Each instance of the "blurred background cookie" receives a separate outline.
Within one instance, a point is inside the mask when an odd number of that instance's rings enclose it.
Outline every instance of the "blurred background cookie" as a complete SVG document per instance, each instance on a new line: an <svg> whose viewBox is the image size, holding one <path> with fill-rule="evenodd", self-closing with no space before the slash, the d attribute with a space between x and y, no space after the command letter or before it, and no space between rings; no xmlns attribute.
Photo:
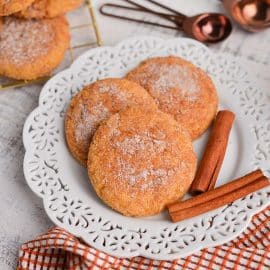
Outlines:
<svg viewBox="0 0 270 270"><path fill-rule="evenodd" d="M108 79L100 80L86 87L73 98L66 113L65 127L67 143L72 154L80 163L86 166L89 147L91 139L100 123L116 112L129 106L133 106L137 105L143 108L157 108L155 102L145 89L133 82L122 79L110 78Z"/></svg>
<svg viewBox="0 0 270 270"><path fill-rule="evenodd" d="M50 74L51 71L58 66L64 57L65 53L69 46L70 39L68 22L64 16L48 20L26 20L13 17L4 17L0 19L2 25L0 29L0 75L2 75L16 79L31 80Z"/></svg>
<svg viewBox="0 0 270 270"><path fill-rule="evenodd" d="M161 110L174 116L177 121L186 127L193 139L195 139L203 133L208 127L215 116L217 110L218 100L215 87L210 78L204 71L185 60L178 57L171 56L169 57L159 57L149 59L143 62L136 68L127 74L126 78L139 84L145 88L155 100Z"/></svg>
<svg viewBox="0 0 270 270"><path fill-rule="evenodd" d="M22 10L27 8L34 0L0 0L0 16L6 16L11 14Z"/></svg>
<svg viewBox="0 0 270 270"><path fill-rule="evenodd" d="M38 19L45 18L52 18L63 14L73 10L77 8L81 5L83 1L81 0L35 0L30 6L25 9L20 11L21 12L16 13L16 16L25 18L29 19L30 18L34 18Z"/></svg>
<svg viewBox="0 0 270 270"><path fill-rule="evenodd" d="M196 157L193 151L191 139L188 133L173 117L158 110L150 110L133 107L115 114L107 121L99 126L95 134L89 150L88 163L88 171L91 182L96 192L101 199L112 208L121 213L128 216L141 216L154 215L163 210L166 205L182 197L188 189L194 177L196 166Z"/></svg>

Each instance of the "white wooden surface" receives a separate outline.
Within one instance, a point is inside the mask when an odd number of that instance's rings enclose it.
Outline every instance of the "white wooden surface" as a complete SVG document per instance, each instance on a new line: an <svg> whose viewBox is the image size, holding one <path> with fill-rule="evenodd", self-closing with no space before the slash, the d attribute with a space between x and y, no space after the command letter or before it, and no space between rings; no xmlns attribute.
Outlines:
<svg viewBox="0 0 270 270"><path fill-rule="evenodd" d="M18 247L24 242L33 238L37 235L44 232L53 225L46 216L40 199L35 196L28 187L25 182L23 174L23 161L24 151L22 141L22 130L24 122L29 113L37 106L41 85L36 85L16 89L12 89L0 91L0 269L6 270L15 269L17 258ZM225 52L231 54L253 69L257 85L270 94L270 30L255 34L251 34L244 31L235 25L234 30L229 39L218 45L211 45L210 48L216 52ZM172 30L166 30L135 23L124 22L102 16L97 14L101 32L105 45L109 45L114 44L126 37L137 35L152 35L165 37L181 36L182 34ZM191 15L203 11L224 11L219 0L191 0L187 1L183 0L164 0L164 2L185 12ZM81 19L80 12L76 11L71 17L78 22ZM98 6L105 1L96 1ZM77 40L84 34L77 34Z"/></svg>

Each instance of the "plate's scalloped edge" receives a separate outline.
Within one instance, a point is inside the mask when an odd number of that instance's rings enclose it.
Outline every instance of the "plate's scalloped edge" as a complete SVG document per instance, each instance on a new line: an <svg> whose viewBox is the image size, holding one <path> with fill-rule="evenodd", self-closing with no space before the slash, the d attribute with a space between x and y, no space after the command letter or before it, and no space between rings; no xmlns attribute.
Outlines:
<svg viewBox="0 0 270 270"><path fill-rule="evenodd" d="M226 239L217 241L202 247L198 246L199 247L192 248L192 251L187 251L180 254L167 254L166 256L166 260L169 261L183 258L189 256L194 253L198 252L203 249L206 248L213 248L226 243L229 242L237 237L243 232L244 232L250 223L254 215L261 211L269 206L270 206L270 199L268 203L268 204L262 206L262 207L252 211L250 211L248 216L245 222L244 226L243 226L229 237L226 237ZM123 252L116 253L112 253L111 250L104 248L104 247L94 243L87 240L87 237L84 237L85 234L81 233L79 230L75 229L74 228L72 233L75 237L83 239L86 243L93 247L112 256L122 258L129 258L139 256L144 256L145 258L145 254L142 254L138 252L131 253L128 255L123 256ZM44 209L45 209L47 214L50 218L56 225L65 229L68 230L67 228L63 227L61 223L56 219L52 216L49 213L46 203L46 198L43 202ZM147 253L147 258L155 260L165 260L149 253L148 255ZM216 209L217 210L222 208L223 207ZM270 189L269 187L269 191L270 193Z"/></svg>
<svg viewBox="0 0 270 270"><path fill-rule="evenodd" d="M114 256L120 257L146 256L147 258L161 260L165 258L159 258L159 254L155 255L150 253L146 254L145 251L142 255L140 252L130 252L127 256L127 253L123 256L124 252L119 253L113 252L104 247L92 242L87 241L87 237L84 237L85 233L79 230L65 224L61 223L51 214L48 208L48 203L46 203L46 197L44 194L43 196L36 190L33 187L30 183L30 179L28 179L26 171L26 162L28 157L31 153L31 146L27 141L27 128L29 128L30 123L32 115L34 115L36 111L42 110L42 98L45 96L47 89L50 85L57 77L72 71L77 66L86 58L89 53L93 54L100 51L108 49L114 50L116 48L120 47L127 42L135 41L139 39L138 37L134 37L123 41L113 47L108 46L106 47L95 48L83 54L75 60L71 67L59 73L54 77L49 80L44 86L40 94L39 101L39 106L37 107L31 112L26 121L23 130L23 143L26 151L24 159L24 172L26 180L29 186L33 192L43 199L44 208L47 214L54 223L59 226L72 232L76 236L83 239L87 243L92 246ZM180 258L187 256L204 248L210 247L214 247L225 243L233 239L242 233L247 227L253 216L264 208L270 205L270 199L269 202L258 208L251 210L247 213L247 218L245 222L243 222L241 228L235 232L231 233L230 237L226 236L225 239L215 241L206 245L198 246L180 254L179 253L171 254L166 254L166 260L172 260ZM198 46L212 54L212 53L208 48L201 44L187 38L174 38L167 41L168 42L180 41L183 42L187 41L194 44L196 46ZM154 39L158 42L163 42L164 39L153 37L150 39ZM150 37L142 36L141 39L147 39Z"/></svg>

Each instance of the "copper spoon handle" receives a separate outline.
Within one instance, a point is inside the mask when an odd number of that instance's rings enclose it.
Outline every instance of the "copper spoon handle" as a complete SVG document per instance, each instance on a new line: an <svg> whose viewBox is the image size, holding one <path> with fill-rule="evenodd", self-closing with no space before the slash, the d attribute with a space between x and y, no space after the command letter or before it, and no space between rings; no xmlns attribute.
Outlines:
<svg viewBox="0 0 270 270"><path fill-rule="evenodd" d="M181 18L182 20L186 19L187 16L183 14L178 11L171 8L167 6L157 2L153 0L144 0L151 3L166 10L171 12L178 16L179 20Z"/></svg>
<svg viewBox="0 0 270 270"><path fill-rule="evenodd" d="M186 16L180 13L178 14L177 15L175 11L174 14L154 11L135 2L131 0L124 0L135 7L116 4L112 4L108 3L102 5L99 10L100 10L101 14L108 16L117 18L130 21L141 22L143 23L166 28L179 30L183 30L182 27L183 22L186 17ZM111 12L106 11L105 8L107 7L112 7L117 9L121 9L130 10L138 12L144 12L156 15L163 18L176 24L176 26L172 26L164 24L151 22L152 21L148 21L127 17L122 15L118 15ZM171 10L170 7L169 10Z"/></svg>
<svg viewBox="0 0 270 270"><path fill-rule="evenodd" d="M158 12L139 4L132 0L124 0L127 2L141 9L141 11L148 12L150 13L161 17L177 24L178 25L182 25L183 21L187 18L187 16L171 8L157 2L153 0L144 0L145 2L149 2L157 6L169 11L173 13L174 14L166 14ZM172 19L171 16L173 16L178 19Z"/></svg>
<svg viewBox="0 0 270 270"><path fill-rule="evenodd" d="M106 16L112 17L124 20L136 22L143 23L150 25L166 28L177 30L181 30L183 29L179 27L181 26L172 26L164 24L148 21L132 18L121 15L119 15L106 11L106 7L111 7L119 9L131 10L133 11L140 12L143 10L138 8L120 5L107 3L108 4L103 4L99 9L101 14L105 15ZM159 15L174 16L169 14L161 13L157 12L159 13L155 15ZM145 12L151 13L149 11L145 11L144 9L144 13Z"/></svg>

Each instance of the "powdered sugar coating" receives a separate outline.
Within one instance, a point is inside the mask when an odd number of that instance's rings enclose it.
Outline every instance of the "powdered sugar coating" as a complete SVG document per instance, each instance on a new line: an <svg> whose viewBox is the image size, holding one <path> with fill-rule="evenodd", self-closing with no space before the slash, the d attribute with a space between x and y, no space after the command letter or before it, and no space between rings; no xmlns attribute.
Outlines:
<svg viewBox="0 0 270 270"><path fill-rule="evenodd" d="M7 16L15 13L28 7L34 0L0 0L0 16Z"/></svg>
<svg viewBox="0 0 270 270"><path fill-rule="evenodd" d="M135 134L135 135L131 137L127 137L122 141L117 141L113 143L113 147L114 147L122 152L123 154L132 155L136 154L138 152L147 150L149 154L154 153L156 154L161 153L165 150L167 146L167 142L164 140L159 140L152 138L151 138L149 133L144 132L143 134Z"/></svg>
<svg viewBox="0 0 270 270"><path fill-rule="evenodd" d="M175 142L166 140L166 133L161 130L157 130L153 133L149 131L139 132L130 127L129 132L133 132L133 136L124 136L124 140L121 140L121 132L119 132L119 128L110 126L112 128L111 132L115 135L110 140L112 148L119 152L119 157L117 160L117 170L116 170L118 179L124 183L128 183L131 187L136 185L142 191L166 184L168 181L169 177L173 177L179 170L185 166L185 162L183 161L178 162L173 166L166 167L166 162L159 168L154 168L153 164L147 163L147 161L143 167L139 169L128 162L133 156L144 157L146 152L148 158L155 157L164 153L164 151L169 151L175 147Z"/></svg>
<svg viewBox="0 0 270 270"><path fill-rule="evenodd" d="M127 92L123 92L122 89L117 86L118 85L112 84L108 85L108 84L105 79L104 81L99 81L98 88L94 90L101 94L105 94L111 96L111 98L115 99L123 103L126 103L131 97L131 93Z"/></svg>
<svg viewBox="0 0 270 270"><path fill-rule="evenodd" d="M48 18L53 18L62 15L79 7L83 2L83 0L35 0L31 5L26 8L15 14L15 16L22 17L28 19L33 18L37 19Z"/></svg>
<svg viewBox="0 0 270 270"><path fill-rule="evenodd" d="M194 176L196 165L196 157L193 151L190 137L187 131L180 126L172 117L157 110L152 110L142 109L138 107L131 107L112 116L98 128L90 147L88 158L88 172L92 183L97 193L109 206L125 215L138 216L151 215L159 212L169 203L174 201L183 195L187 190Z"/></svg>
<svg viewBox="0 0 270 270"><path fill-rule="evenodd" d="M198 77L196 73L192 73L190 69L186 66L174 65L167 64L159 65L153 63L146 67L145 79L143 77L143 84L147 84L148 77L147 74L154 74L158 78L152 82L153 91L164 94L169 94L171 89L177 89L179 95L185 95L188 100L192 101L197 100L200 92L200 86L198 83Z"/></svg>
<svg viewBox="0 0 270 270"><path fill-rule="evenodd" d="M54 32L51 25L45 21L29 20L23 20L11 17L6 17L2 26L0 29L0 56L1 58L5 57L9 61L14 64L21 66L25 64L33 61L38 58L47 54L50 48L51 42L54 38Z"/></svg>
<svg viewBox="0 0 270 270"><path fill-rule="evenodd" d="M107 118L109 114L109 112L108 108L103 105L101 101L99 103L92 107L92 109L90 113L89 111L86 104L79 104L79 106L81 110L81 115L77 115L75 118L75 137L76 141L81 143L85 145L88 147L90 139L94 134L95 129L96 129L100 122Z"/></svg>
<svg viewBox="0 0 270 270"><path fill-rule="evenodd" d="M183 96L187 100L191 102L198 100L201 92L201 86L199 82L200 79L197 73L192 72L189 66L181 65L175 65L168 63L158 64L153 61L146 65L143 72L134 74L131 78L136 81L139 81L141 85L145 86L151 84L151 88L150 92L158 102L160 95L166 95L166 102L170 104L177 101L175 99L183 99Z"/></svg>
<svg viewBox="0 0 270 270"><path fill-rule="evenodd" d="M172 115L179 123L185 126L190 133L191 137L195 139L205 131L213 119L217 110L217 104L218 102L216 90L209 76L202 70L191 63L181 58L173 56L161 57L151 58L143 62L136 68L128 73L126 78L135 82L143 86L155 100L161 110Z"/></svg>
<svg viewBox="0 0 270 270"><path fill-rule="evenodd" d="M128 184L131 188L131 193L129 194L133 197L137 195L132 190L133 187L142 191L148 191L155 188L160 187L164 185L166 186L169 181L169 178L174 177L184 165L184 162L180 162L176 166L169 168L165 167L155 168L152 166L144 169L138 170L133 166L123 159L119 158L117 161L117 176L120 182L124 185Z"/></svg>
<svg viewBox="0 0 270 270"><path fill-rule="evenodd" d="M108 79L100 80L86 87L73 98L67 112L66 123L66 136L69 148L73 154L82 164L86 165L89 146L93 136L99 124L105 120L111 115L119 111L120 110L130 106L136 106L147 107L156 109L156 105L154 101L145 89L133 82L127 80L114 78L110 78ZM115 130L114 133L121 132Z"/></svg>

